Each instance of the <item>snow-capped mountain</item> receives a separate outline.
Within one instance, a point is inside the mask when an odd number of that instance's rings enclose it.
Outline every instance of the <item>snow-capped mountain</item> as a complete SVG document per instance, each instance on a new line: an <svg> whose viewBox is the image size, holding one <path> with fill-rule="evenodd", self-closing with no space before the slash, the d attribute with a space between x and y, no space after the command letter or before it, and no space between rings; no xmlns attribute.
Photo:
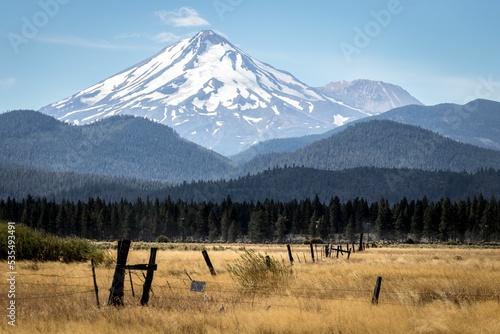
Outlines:
<svg viewBox="0 0 500 334"><path fill-rule="evenodd" d="M322 93L337 100L341 101L353 107L363 109L369 113L376 114L382 113L391 109L408 105L423 105L421 102L411 95L405 90L399 86L379 81L365 80L356 80L352 81L348 81L332 82L322 87L316 88Z"/></svg>
<svg viewBox="0 0 500 334"><path fill-rule="evenodd" d="M156 55L70 97L42 108L40 111L72 124L81 125L118 114L128 114L151 119L174 128L182 137L225 155L235 154L262 140L321 133L352 120L367 116L363 109L354 108L325 95L301 82L289 73L277 69L251 57L233 45L222 36L210 30L198 32L194 37L182 40L162 50Z"/></svg>

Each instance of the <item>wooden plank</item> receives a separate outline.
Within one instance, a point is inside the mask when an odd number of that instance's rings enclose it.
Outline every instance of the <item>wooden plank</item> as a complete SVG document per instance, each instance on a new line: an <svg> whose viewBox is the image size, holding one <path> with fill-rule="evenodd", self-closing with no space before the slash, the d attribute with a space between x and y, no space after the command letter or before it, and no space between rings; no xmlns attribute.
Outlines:
<svg viewBox="0 0 500 334"><path fill-rule="evenodd" d="M152 265L148 264L138 264L134 265L128 265L124 266L124 269L129 270L144 270L146 271L151 269L153 270L157 270L157 265L155 264Z"/></svg>

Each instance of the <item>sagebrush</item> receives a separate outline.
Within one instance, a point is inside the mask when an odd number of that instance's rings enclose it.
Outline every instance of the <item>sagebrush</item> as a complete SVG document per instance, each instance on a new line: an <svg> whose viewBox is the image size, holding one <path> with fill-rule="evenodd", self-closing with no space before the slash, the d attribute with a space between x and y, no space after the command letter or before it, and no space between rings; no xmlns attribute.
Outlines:
<svg viewBox="0 0 500 334"><path fill-rule="evenodd" d="M292 267L283 261L277 260L272 257L251 251L245 250L240 259L236 260L232 263L226 266L232 278L236 280L246 292L255 292L280 289L286 287L291 281L293 277Z"/></svg>

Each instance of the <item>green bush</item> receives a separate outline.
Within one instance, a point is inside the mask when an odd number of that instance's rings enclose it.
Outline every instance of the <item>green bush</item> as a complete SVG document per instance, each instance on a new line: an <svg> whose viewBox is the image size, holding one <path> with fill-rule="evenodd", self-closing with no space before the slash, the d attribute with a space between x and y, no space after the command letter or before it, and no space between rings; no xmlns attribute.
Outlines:
<svg viewBox="0 0 500 334"><path fill-rule="evenodd" d="M77 238L61 238L42 232L34 230L21 224L15 224L15 229L11 229L12 233L15 237L15 257L16 261L24 260L39 261L81 262L93 259L98 264L105 260L105 253L97 249L89 240ZM8 254L8 244L9 228L7 223L0 223L0 254L1 258L6 259Z"/></svg>
<svg viewBox="0 0 500 334"><path fill-rule="evenodd" d="M310 239L312 240L307 239L306 238L303 242L304 245L308 245L312 243L313 244L324 244L324 242L321 238L317 238L318 237L314 238Z"/></svg>
<svg viewBox="0 0 500 334"><path fill-rule="evenodd" d="M159 243L169 243L170 241L170 240L167 236L161 235L160 235L156 238L156 242Z"/></svg>
<svg viewBox="0 0 500 334"><path fill-rule="evenodd" d="M227 264L228 271L233 279L239 283L245 292L255 293L281 289L287 287L293 278L293 274L291 266L282 261L250 251L245 250L240 259L231 264Z"/></svg>

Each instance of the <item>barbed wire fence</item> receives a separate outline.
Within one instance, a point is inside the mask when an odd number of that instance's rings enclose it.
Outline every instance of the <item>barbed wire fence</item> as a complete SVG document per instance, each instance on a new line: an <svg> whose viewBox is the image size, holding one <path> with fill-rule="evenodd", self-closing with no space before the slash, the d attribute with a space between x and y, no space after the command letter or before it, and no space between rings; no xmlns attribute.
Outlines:
<svg viewBox="0 0 500 334"><path fill-rule="evenodd" d="M151 285L152 307L164 307L173 308L214 307L226 309L229 304L232 308L243 306L262 307L267 309L271 307L294 308L301 308L312 300L321 301L337 301L349 303L373 303L374 293L373 285L362 289L351 289L332 287L289 287L281 290L273 289L272 285L263 291L255 291L251 294L245 294L244 290L238 283L218 282L216 276L207 282L207 289L199 293L191 291L191 278L184 278L159 276ZM50 274L26 272L18 273L18 282L19 292L17 296L19 301L48 300L62 300L72 298L76 296L88 297L90 303L96 290L93 281L94 276L91 272L87 275L77 272L78 267L62 274ZM432 292L403 291L393 288L390 284L381 287L380 304L418 307L434 301L447 301L457 304L490 301L496 301L500 303L500 290L496 290L491 293L453 293L448 291ZM143 270L129 271L125 277L126 283L123 289L129 299L127 305L137 304L138 296L134 293L142 289L147 278ZM110 283L113 276L113 268L107 268L105 281ZM297 264L303 266L312 265L312 261ZM105 280L100 276L100 283Z"/></svg>

